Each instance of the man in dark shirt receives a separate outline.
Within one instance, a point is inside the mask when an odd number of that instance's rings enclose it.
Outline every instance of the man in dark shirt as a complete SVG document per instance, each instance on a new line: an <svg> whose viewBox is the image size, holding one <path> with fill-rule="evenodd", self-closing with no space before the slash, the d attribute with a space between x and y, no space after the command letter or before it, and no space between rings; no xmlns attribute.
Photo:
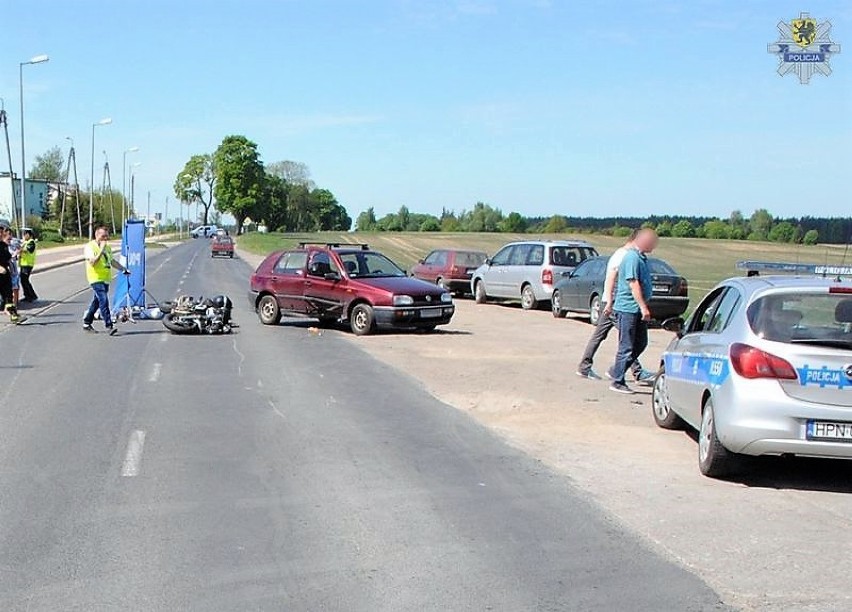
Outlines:
<svg viewBox="0 0 852 612"><path fill-rule="evenodd" d="M17 310L13 302L12 277L12 256L9 250L8 245L5 241L0 240L0 303L2 303L5 311L9 316L12 323L18 323L19 321ZM5 233L9 228L8 222L0 221L0 233Z"/></svg>

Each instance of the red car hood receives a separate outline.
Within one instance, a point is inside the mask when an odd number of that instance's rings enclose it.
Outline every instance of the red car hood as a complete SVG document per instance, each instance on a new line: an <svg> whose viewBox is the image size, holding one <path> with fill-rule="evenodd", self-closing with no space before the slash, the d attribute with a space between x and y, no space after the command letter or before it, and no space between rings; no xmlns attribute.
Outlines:
<svg viewBox="0 0 852 612"><path fill-rule="evenodd" d="M445 291L435 285L415 278L407 277L402 277L360 278L356 277L350 281L360 283L384 290L394 294L401 295L424 296L426 295L439 296Z"/></svg>

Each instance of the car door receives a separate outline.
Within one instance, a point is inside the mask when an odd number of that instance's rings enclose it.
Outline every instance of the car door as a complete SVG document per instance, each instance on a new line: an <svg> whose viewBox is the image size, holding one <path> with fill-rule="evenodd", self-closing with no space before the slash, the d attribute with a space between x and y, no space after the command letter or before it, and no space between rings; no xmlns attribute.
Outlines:
<svg viewBox="0 0 852 612"><path fill-rule="evenodd" d="M435 266L440 254L440 251L432 251L414 268L414 277L430 282L435 282L437 278L435 271Z"/></svg>
<svg viewBox="0 0 852 612"><path fill-rule="evenodd" d="M677 413L695 427L700 423L703 396L706 389L715 387L727 377L729 368L728 347L722 335L742 302L742 296L735 287L722 286L710 293L702 302L691 317L684 334L678 341L674 350L668 352L666 356L666 378L669 398Z"/></svg>
<svg viewBox="0 0 852 612"><path fill-rule="evenodd" d="M521 288L528 274L527 263L533 245L525 243L515 245L515 246L504 269L503 278L503 296L509 298L518 298L521 294Z"/></svg>
<svg viewBox="0 0 852 612"><path fill-rule="evenodd" d="M337 263L329 251L321 250L316 250L309 253L306 275L304 281L304 312L309 315L320 317L338 317L342 315L345 298L344 280Z"/></svg>
<svg viewBox="0 0 852 612"><path fill-rule="evenodd" d="M589 308L592 289L594 282L594 275L597 262L593 261L594 262L584 263L575 268L572 274L570 283L571 291L569 298L572 304L571 309L586 312Z"/></svg>
<svg viewBox="0 0 852 612"><path fill-rule="evenodd" d="M506 287L505 272L516 245L507 245L497 252L488 265L484 269L482 276L485 283L486 290L488 297L510 297Z"/></svg>
<svg viewBox="0 0 852 612"><path fill-rule="evenodd" d="M284 252L272 268L269 280L269 288L275 295L279 305L282 310L299 312L304 311L302 289L308 253L301 251Z"/></svg>

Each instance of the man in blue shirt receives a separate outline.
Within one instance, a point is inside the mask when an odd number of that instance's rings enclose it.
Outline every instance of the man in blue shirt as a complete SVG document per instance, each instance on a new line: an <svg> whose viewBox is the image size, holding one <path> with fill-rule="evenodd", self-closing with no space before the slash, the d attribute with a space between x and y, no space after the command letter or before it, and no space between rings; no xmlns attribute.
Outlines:
<svg viewBox="0 0 852 612"><path fill-rule="evenodd" d="M610 389L619 393L630 394L635 392L625 384L625 373L639 357L648 345L648 324L651 314L648 303L652 295L652 278L647 262L646 254L652 252L657 245L658 239L656 232L651 229L642 229L634 242L634 248L628 251L620 264L613 306L619 337L618 348L614 365L607 373L612 382Z"/></svg>

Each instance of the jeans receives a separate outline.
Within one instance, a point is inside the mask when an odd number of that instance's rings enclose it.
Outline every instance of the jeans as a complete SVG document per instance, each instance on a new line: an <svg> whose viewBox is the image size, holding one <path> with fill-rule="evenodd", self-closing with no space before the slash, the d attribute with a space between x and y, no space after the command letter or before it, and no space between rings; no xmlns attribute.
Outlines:
<svg viewBox="0 0 852 612"><path fill-rule="evenodd" d="M28 266L20 266L20 286L24 293L24 300L34 301L38 298L31 284L30 276L34 267Z"/></svg>
<svg viewBox="0 0 852 612"><path fill-rule="evenodd" d="M611 378L618 383L624 384L626 371L635 363L648 344L648 329L647 322L642 319L641 313L616 312L616 323L619 334L619 340L615 363L610 371Z"/></svg>
<svg viewBox="0 0 852 612"><path fill-rule="evenodd" d="M101 317L104 323L107 328L112 328L113 324L109 304L108 294L109 288L109 284L104 282L96 282L91 284L94 293L92 301L83 319L83 323L90 326L93 322L96 311L100 308Z"/></svg>
<svg viewBox="0 0 852 612"><path fill-rule="evenodd" d="M602 343L607 337L611 329L615 326L616 320L616 316L614 312L605 317L602 310L600 317L591 337L588 342L578 367L579 372L586 374L592 369L594 356ZM631 370L636 380L641 376L643 369L638 359L632 363Z"/></svg>

